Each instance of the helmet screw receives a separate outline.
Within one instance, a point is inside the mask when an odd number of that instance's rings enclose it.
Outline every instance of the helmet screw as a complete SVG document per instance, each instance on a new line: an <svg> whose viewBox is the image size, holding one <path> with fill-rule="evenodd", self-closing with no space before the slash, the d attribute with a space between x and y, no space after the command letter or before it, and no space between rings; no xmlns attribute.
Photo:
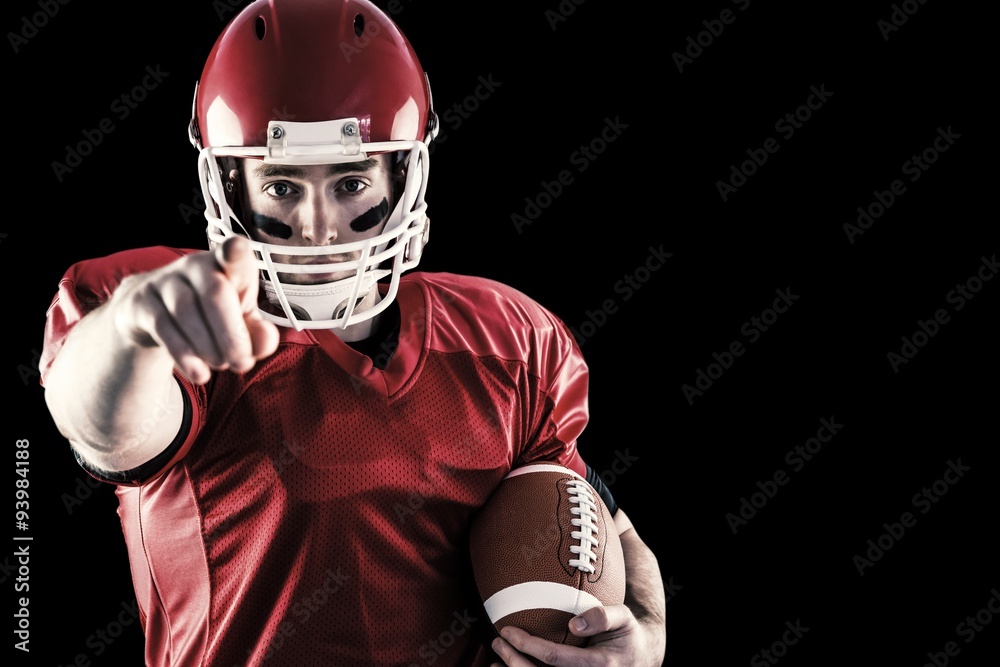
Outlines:
<svg viewBox="0 0 1000 667"><path fill-rule="evenodd" d="M278 126L273 126L270 132L272 139L279 139L283 136L284 132L282 127Z"/></svg>
<svg viewBox="0 0 1000 667"><path fill-rule="evenodd" d="M345 125L344 132L347 136L354 136L357 131L357 126L353 123Z"/></svg>

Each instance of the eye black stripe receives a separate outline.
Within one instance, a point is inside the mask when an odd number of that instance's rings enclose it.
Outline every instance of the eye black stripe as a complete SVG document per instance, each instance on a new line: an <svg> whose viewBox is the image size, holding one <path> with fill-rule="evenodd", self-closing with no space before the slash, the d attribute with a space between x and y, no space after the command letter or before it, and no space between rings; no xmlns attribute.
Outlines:
<svg viewBox="0 0 1000 667"><path fill-rule="evenodd" d="M388 201L384 197L381 202L353 220L350 224L351 229L356 232L362 232L367 231L375 227L383 221L388 211Z"/></svg>
<svg viewBox="0 0 1000 667"><path fill-rule="evenodd" d="M259 229L266 234L273 237L283 239L289 239L292 235L292 228L284 223L274 218L257 213L252 213L252 221L255 227Z"/></svg>

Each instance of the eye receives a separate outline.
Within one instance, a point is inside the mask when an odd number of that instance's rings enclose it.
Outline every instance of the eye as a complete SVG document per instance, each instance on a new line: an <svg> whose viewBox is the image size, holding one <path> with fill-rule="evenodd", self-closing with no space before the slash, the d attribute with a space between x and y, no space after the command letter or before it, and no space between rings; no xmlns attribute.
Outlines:
<svg viewBox="0 0 1000 667"><path fill-rule="evenodd" d="M344 181L341 186L345 191L351 194L359 193L370 186L360 180L351 178Z"/></svg>
<svg viewBox="0 0 1000 667"><path fill-rule="evenodd" d="M285 182L276 182L268 185L264 188L264 192L270 196L279 198L288 196L293 193L291 186Z"/></svg>

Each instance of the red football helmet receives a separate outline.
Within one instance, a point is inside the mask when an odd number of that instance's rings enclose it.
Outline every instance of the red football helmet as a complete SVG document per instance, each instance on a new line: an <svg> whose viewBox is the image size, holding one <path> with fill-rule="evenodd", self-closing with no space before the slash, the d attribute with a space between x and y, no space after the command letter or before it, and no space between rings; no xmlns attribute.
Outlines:
<svg viewBox="0 0 1000 667"><path fill-rule="evenodd" d="M213 247L235 233L250 239L262 273L263 292L274 306L279 306L285 318L261 308L262 314L272 322L296 328L342 328L370 318L385 309L395 297L401 273L418 265L427 230L425 194L428 176L428 146L439 129L427 77L409 41L388 16L367 0L255 0L229 22L212 49L196 86L189 132L192 143L199 151L198 169L205 202L209 245ZM380 235L365 241L318 247L276 245L254 241L238 215L237 197L227 176L237 158L256 158L268 163L302 165L357 161L388 151L405 164L405 187ZM353 276L330 283L303 285L282 283L278 273L333 273L351 271ZM360 249L362 259L332 263L276 263L271 255L356 255ZM355 315L354 306L383 278L390 280L387 294L379 304Z"/></svg>

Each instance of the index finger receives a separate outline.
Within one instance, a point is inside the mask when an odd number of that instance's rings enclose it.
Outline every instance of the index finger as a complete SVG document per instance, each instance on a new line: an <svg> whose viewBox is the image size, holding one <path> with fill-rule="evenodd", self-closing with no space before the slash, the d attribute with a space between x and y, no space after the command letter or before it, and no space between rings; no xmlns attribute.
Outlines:
<svg viewBox="0 0 1000 667"><path fill-rule="evenodd" d="M233 285L240 297L240 301L244 312L248 312L256 306L256 299L259 287L259 272L254 254L247 239L239 236L232 236L216 247L214 253L216 263Z"/></svg>

